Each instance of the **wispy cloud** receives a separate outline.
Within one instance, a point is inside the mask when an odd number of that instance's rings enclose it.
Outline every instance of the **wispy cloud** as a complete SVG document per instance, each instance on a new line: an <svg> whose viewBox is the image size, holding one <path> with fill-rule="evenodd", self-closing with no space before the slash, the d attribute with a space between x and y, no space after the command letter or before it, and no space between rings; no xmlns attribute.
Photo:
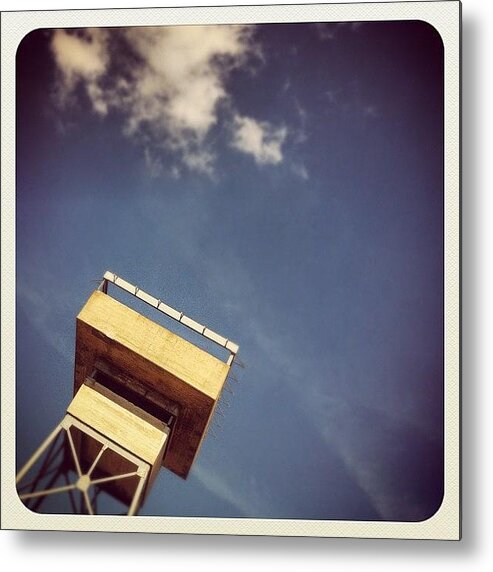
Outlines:
<svg viewBox="0 0 493 572"><path fill-rule="evenodd" d="M364 493L374 509L383 519L405 517L414 518L423 514L423 500L419 485L405 480L394 469L411 457L418 458L425 447L426 424L411 427L412 418L406 416L401 407L390 413L386 404L378 405L372 397L363 405L375 382L368 379L368 395L342 389L355 381L343 379L338 363L345 358L333 353L314 361L306 351L306 347L285 326L278 309L262 304L262 289L255 272L251 272L242 259L226 246L220 254L208 253L204 257L203 228L209 223L202 210L196 212L191 203L188 215L194 217L182 232L187 232L186 250L177 242L172 248L180 251L180 256L192 262L194 270L227 309L230 323L241 324L240 357L248 366L246 377L260 364L263 371L276 372L262 379L263 387L252 387L252 392L258 391L262 398L279 390L276 386L281 378L283 396L299 406L303 418L327 445L327 450L336 452L347 472L348 480L347 491L355 484ZM199 461L198 478L203 486L244 513L255 516L270 509L277 502L266 495L259 497L258 488L243 479L230 477L219 470L202 466ZM158 221L160 216L158 209L150 209Z"/></svg>
<svg viewBox="0 0 493 572"><path fill-rule="evenodd" d="M423 453L427 459L434 446L424 428L410 423L408 419L387 411L385 407L377 408L370 404L362 405L359 397L346 399L341 392L339 374L326 370L326 378L322 379L319 365L315 366L300 350L293 346L292 339L277 328L274 320L265 320L257 315L248 315L239 308L237 320L242 323L243 339L255 344L257 355L261 356L283 380L283 391L292 394L294 402L298 403L315 430L327 444L328 449L336 451L344 465L349 477L364 493L376 512L383 520L418 519L426 516L427 499L423 497L420 481L413 482L409 474L404 478L399 469L403 466L416 471L413 459L419 459Z"/></svg>
<svg viewBox="0 0 493 572"><path fill-rule="evenodd" d="M339 395L331 395L313 384L304 394L306 405L312 413L311 418L321 435L328 445L338 451L348 472L359 485L381 517L386 520L418 520L429 516L430 500L423 491L424 481L430 487L436 486L437 476L429 466L435 459L439 459L440 444L435 442L421 429L384 411L365 406L355 400L348 401Z"/></svg>
<svg viewBox="0 0 493 572"><path fill-rule="evenodd" d="M17 283L17 301L18 307L23 309L26 318L35 330L53 349L64 362L72 363L73 347L72 341L53 325L57 323L57 319L63 309L59 306L69 303L63 293L54 288L48 292L57 291L56 304L55 304L52 296L41 289L34 288L31 284L39 284L42 282L37 274L34 280L25 279Z"/></svg>
<svg viewBox="0 0 493 572"><path fill-rule="evenodd" d="M310 179L309 174L307 169L304 164L298 163L293 163L291 167L293 173L303 180L306 181Z"/></svg>
<svg viewBox="0 0 493 572"><path fill-rule="evenodd" d="M261 122L249 117L236 115L234 119L233 130L234 134L232 143L233 147L247 154L252 155L258 164L275 164L279 163L283 160L282 147L287 135L287 129L284 127L276 128L272 126L267 122Z"/></svg>
<svg viewBox="0 0 493 572"><path fill-rule="evenodd" d="M87 93L93 104L95 110L101 113L106 113L107 109L105 102L101 98L98 86L99 79L106 73L109 62L109 56L107 48L108 34L98 29L89 29L78 35L68 33L63 30L57 30L54 34L52 40L52 49L56 62L61 73L61 80L59 85L58 94L64 103L71 94L79 82L84 83Z"/></svg>
<svg viewBox="0 0 493 572"><path fill-rule="evenodd" d="M359 82L355 81L347 85L336 88L332 86L323 93L323 98L327 101L326 110L331 113L335 113L340 115L344 114L348 114L354 117L359 117L367 119L376 119L382 116L381 110L375 105L367 100L367 96L361 88Z"/></svg>
<svg viewBox="0 0 493 572"><path fill-rule="evenodd" d="M164 169L163 153L173 156L176 162L167 169L175 174L184 168L200 173L212 175L216 164L216 154L209 136L213 128L219 125L231 138L231 147L252 157L259 164L277 165L283 160L282 147L288 131L283 127L277 127L268 122L245 116L237 111L228 84L232 70L239 68L249 69L254 60L261 61L261 49L254 37L254 26L179 26L152 28L131 28L124 30L91 29L74 32L56 30L53 35L51 46L59 72L58 101L66 104L74 99L77 86L82 86L92 106L93 111L103 117L116 110L123 118L125 134L143 147L147 164L154 177Z"/></svg>
<svg viewBox="0 0 493 572"><path fill-rule="evenodd" d="M365 22L359 22L321 22L313 24L318 36L321 41L327 41L334 40L337 36L339 30L346 29L350 30L352 32L356 32Z"/></svg>
<svg viewBox="0 0 493 572"><path fill-rule="evenodd" d="M219 475L214 471L203 467L199 462L193 467L192 477L199 481L201 485L211 493L222 500L227 502L233 506L244 516L249 517L253 517L258 515L256 504L249 498L242 496L239 492L238 487L232 486L228 483L227 479ZM265 510L265 506L261 507Z"/></svg>
<svg viewBox="0 0 493 572"><path fill-rule="evenodd" d="M367 117L371 117L374 118L379 117L379 112L375 105L367 105L363 110L363 115Z"/></svg>
<svg viewBox="0 0 493 572"><path fill-rule="evenodd" d="M314 26L317 32L318 36L321 41L325 41L334 39L336 35L336 24L332 23L315 23Z"/></svg>

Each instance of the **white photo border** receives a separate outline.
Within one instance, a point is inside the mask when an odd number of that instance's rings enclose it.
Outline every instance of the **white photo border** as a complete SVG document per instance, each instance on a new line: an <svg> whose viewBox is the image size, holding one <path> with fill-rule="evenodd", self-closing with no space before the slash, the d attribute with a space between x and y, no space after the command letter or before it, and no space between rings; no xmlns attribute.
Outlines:
<svg viewBox="0 0 493 572"><path fill-rule="evenodd" d="M129 9L3 12L1 16L1 182L1 373L1 529L205 534L421 539L459 540L461 535L460 492L460 384L461 361L460 314L460 217L461 167L460 163L461 39L461 2L451 1L339 4L327 4ZM444 46L444 240L445 384L444 498L440 508L433 516L423 522L404 522L164 517L74 516L31 513L21 502L15 488L15 330L15 90L15 63L17 47L28 33L38 28L50 28L208 24L243 24L348 21L387 21L422 20L433 26L441 36Z"/></svg>

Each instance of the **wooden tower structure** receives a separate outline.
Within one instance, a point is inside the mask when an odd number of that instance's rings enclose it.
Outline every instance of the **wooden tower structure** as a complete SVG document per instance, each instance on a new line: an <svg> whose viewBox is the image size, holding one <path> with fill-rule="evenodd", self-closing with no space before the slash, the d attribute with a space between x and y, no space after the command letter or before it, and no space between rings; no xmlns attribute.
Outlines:
<svg viewBox="0 0 493 572"><path fill-rule="evenodd" d="M19 497L30 510L39 510L47 498L58 495L68 496L70 508L68 512L90 514L115 514L115 508L101 509L100 495L114 499L127 515L136 515L145 500L160 468L164 467L185 479L189 472L207 432L239 348L236 344L183 314L111 272L106 272L100 285L91 295L77 317L73 398L60 422L18 473L16 482ZM223 360L130 308L107 293L111 283L226 350L227 358Z"/></svg>

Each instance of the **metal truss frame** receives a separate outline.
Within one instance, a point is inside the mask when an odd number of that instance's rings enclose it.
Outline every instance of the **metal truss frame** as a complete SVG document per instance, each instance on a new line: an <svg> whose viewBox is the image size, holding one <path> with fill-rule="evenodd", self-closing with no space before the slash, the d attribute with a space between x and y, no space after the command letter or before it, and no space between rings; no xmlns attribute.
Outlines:
<svg viewBox="0 0 493 572"><path fill-rule="evenodd" d="M98 514L96 500L100 491L99 487L109 482L137 477L137 484L126 515L131 516L136 515L141 505L151 471L151 466L146 462L131 453L71 415L67 413L63 419L44 441L18 473L16 479L17 490L20 498L27 506L31 499L36 499L37 503L34 508L38 508L44 498L48 496L67 492L72 496L73 491L80 491L84 500L84 504L80 508L81 513L92 515ZM109 449L136 467L135 470L121 474L98 478L93 478L93 473L104 452ZM101 448L87 472L82 471L82 463L77 453L72 432L72 427L101 444ZM60 434L64 434L65 439L61 446L67 447L75 469L76 481L69 482L68 473L63 461L51 467L61 450L56 447ZM42 459L42 464L34 479L26 484L25 479L37 461ZM54 473L48 484L48 488L41 489L37 488L43 475L49 472ZM55 487L51 486L62 473L68 484ZM76 501L70 496L73 509ZM91 499L90 490L95 491ZM30 492L21 492L27 488Z"/></svg>

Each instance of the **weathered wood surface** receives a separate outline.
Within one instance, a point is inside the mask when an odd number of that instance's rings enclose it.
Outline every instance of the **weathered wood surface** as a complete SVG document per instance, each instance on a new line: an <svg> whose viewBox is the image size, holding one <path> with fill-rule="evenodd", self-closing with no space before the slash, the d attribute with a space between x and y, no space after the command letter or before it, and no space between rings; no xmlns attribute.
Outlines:
<svg viewBox="0 0 493 572"><path fill-rule="evenodd" d="M164 424L160 426L156 421L127 402L120 400L105 388L93 387L86 383L81 386L69 406L67 412L87 424L106 437L129 451L149 464L153 465L163 446L166 436L166 428Z"/></svg>
<svg viewBox="0 0 493 572"><path fill-rule="evenodd" d="M138 467L129 458L136 457L149 465L149 474L145 484L144 495L148 492L159 470L169 434L168 427L137 407L92 380L86 380L75 395L66 412L95 431L100 437L100 443L90 438L88 434L80 432L74 436L77 451L81 463L85 463L87 469L94 461L99 453L101 443L108 447L99 458L96 468L101 476L120 475L134 471ZM112 481L108 486L108 492L129 505L132 500L138 481L138 476ZM114 443L130 453L130 457L126 454L120 454L115 450Z"/></svg>
<svg viewBox="0 0 493 572"><path fill-rule="evenodd" d="M229 365L117 301L103 292L95 291L77 317L76 330L76 349L74 387L74 395L91 374L97 362L105 362L112 370L124 372L125 379L133 379L154 393L177 405L178 413L163 462L163 465L185 479L199 448L228 374Z"/></svg>

